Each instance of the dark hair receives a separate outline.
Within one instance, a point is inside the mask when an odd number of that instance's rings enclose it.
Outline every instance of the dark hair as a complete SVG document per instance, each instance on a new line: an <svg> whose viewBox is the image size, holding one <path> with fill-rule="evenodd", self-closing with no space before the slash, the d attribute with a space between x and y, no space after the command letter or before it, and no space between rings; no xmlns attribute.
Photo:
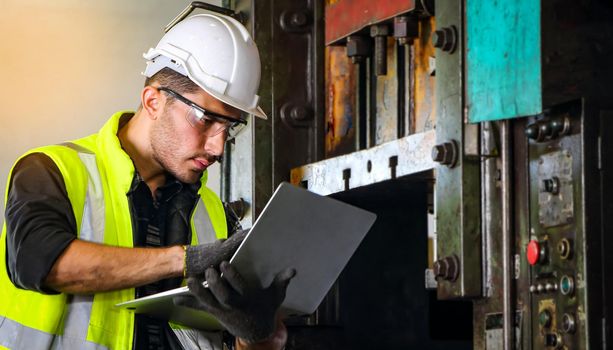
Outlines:
<svg viewBox="0 0 613 350"><path fill-rule="evenodd" d="M197 92L200 87L187 77L167 67L165 67L153 75L153 76L146 79L144 86L150 86L157 82L162 87L166 87L180 94L192 93ZM172 95L167 94L167 100L170 102L175 101Z"/></svg>

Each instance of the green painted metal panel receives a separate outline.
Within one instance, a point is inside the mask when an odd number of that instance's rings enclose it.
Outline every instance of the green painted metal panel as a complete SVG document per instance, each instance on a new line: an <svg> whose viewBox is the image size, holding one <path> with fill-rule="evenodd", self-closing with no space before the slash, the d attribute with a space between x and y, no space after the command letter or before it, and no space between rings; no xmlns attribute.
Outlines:
<svg viewBox="0 0 613 350"><path fill-rule="evenodd" d="M542 113L541 50L540 24L541 8L540 0L466 0L467 45L466 60L466 97L469 122L478 122L513 118Z"/></svg>

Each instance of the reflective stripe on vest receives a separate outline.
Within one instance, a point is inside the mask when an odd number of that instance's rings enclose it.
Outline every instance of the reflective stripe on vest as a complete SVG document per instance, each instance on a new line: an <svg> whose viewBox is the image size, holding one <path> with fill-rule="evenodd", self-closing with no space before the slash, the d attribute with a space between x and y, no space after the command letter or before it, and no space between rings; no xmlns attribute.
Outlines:
<svg viewBox="0 0 613 350"><path fill-rule="evenodd" d="M11 281L5 265L0 265L0 349L7 347L15 349L87 349L91 348L128 349L132 346L134 315L124 310L116 310L114 305L134 298L134 287L110 292L96 293L93 302L85 297L77 297L67 294L48 295L17 288ZM45 153L57 166L64 180L67 193L77 225L78 238L100 241L95 235L100 233L103 237L101 243L113 246L131 247L133 243L131 218L127 195L134 175L133 163L123 150L117 137L120 121L126 112L117 112L107 121L98 133L76 140L72 144L46 146L28 151L20 159L32 153ZM226 238L227 228L223 206L216 194L206 187L206 171L201 178L200 199L192 212L190 226L192 234L191 244L203 243L216 238ZM3 261L6 257L6 223L0 236L0 256ZM212 225L216 234L209 230ZM8 194L9 178L5 199ZM105 197L102 202L102 189Z"/></svg>
<svg viewBox="0 0 613 350"><path fill-rule="evenodd" d="M191 329L173 329L179 341L184 349L216 350L223 350L223 336L222 332L211 332L199 331Z"/></svg>
<svg viewBox="0 0 613 350"><path fill-rule="evenodd" d="M81 339L75 339L66 335L54 335L24 326L12 320L6 318L1 321L0 334L0 345L10 349L21 349L25 350L40 349L68 349L99 350L107 350L106 347Z"/></svg>
<svg viewBox="0 0 613 350"><path fill-rule="evenodd" d="M197 203L193 217L194 228L196 232L199 244L213 242L217 239L215 231L204 201L203 202L202 197Z"/></svg>
<svg viewBox="0 0 613 350"><path fill-rule="evenodd" d="M22 325L12 320L5 318L0 327L0 345L13 349L60 349L64 350L93 349L108 349L105 347L86 340L94 295L69 295L64 323L64 335L53 335ZM101 178L97 168L95 154L77 145L70 143L63 144L76 150L88 173L88 182L79 239L102 244L104 236L105 218L104 198Z"/></svg>
<svg viewBox="0 0 613 350"><path fill-rule="evenodd" d="M14 320L0 316L0 347L6 347L10 349L90 349L103 350L108 348L87 340L92 312L92 308L95 304L93 295L67 295L67 299L63 319L63 330L58 330L58 335L26 326ZM103 182L98 168L95 154L86 148L74 143L67 143L62 145L75 150L87 173L87 185L78 235L79 239L100 243L104 243L105 221L105 206ZM217 239L212 221L205 204L205 198L201 197L197 204L192 216L191 227L196 233L192 239L193 243L206 243ZM219 343L216 336L209 338L212 344ZM215 215L219 215L219 209L212 203L215 209ZM219 225L222 221L218 223L219 229L226 228Z"/></svg>
<svg viewBox="0 0 613 350"><path fill-rule="evenodd" d="M95 155L78 145L70 143L66 143L65 145L72 148L77 151L81 160L85 166L89 175L88 189L82 223L80 237L88 241L90 237L96 242L103 242L104 234L104 202L102 184L96 163ZM93 295L91 296L74 296L69 305L69 309L65 325L65 334L71 333L71 335L78 339L86 339L93 300ZM209 215L206 209L206 206L201 197L196 206L193 217L194 225L199 243L208 243L216 240L216 235ZM205 344L210 344L211 342L202 340ZM212 342L221 344L221 340ZM199 338L204 338L202 333ZM182 332L179 330L173 330L176 332ZM207 349L207 346L201 349Z"/></svg>

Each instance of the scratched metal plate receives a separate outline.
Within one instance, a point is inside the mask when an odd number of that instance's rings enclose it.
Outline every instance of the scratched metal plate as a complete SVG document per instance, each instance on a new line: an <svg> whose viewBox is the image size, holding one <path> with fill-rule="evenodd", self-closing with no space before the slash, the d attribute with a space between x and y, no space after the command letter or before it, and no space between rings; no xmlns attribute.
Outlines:
<svg viewBox="0 0 613 350"><path fill-rule="evenodd" d="M551 227L566 224L571 221L574 215L573 194L573 189L572 154L567 150L563 150L545 154L539 157L537 174L540 182L539 187L539 222L545 227ZM543 186L543 180L550 179L555 176L559 179L559 194L554 194L544 191Z"/></svg>

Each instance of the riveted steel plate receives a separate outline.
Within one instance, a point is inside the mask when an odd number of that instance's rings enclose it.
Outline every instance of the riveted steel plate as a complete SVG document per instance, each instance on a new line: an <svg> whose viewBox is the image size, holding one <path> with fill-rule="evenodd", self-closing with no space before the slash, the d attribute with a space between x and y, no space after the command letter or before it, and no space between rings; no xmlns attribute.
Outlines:
<svg viewBox="0 0 613 350"><path fill-rule="evenodd" d="M435 165L430 155L435 142L435 131L429 131L423 133L415 134L364 150L314 163L301 167L293 169L291 173L291 182L297 185L301 184L309 190L322 195L327 195L392 179L422 172L433 169Z"/></svg>

